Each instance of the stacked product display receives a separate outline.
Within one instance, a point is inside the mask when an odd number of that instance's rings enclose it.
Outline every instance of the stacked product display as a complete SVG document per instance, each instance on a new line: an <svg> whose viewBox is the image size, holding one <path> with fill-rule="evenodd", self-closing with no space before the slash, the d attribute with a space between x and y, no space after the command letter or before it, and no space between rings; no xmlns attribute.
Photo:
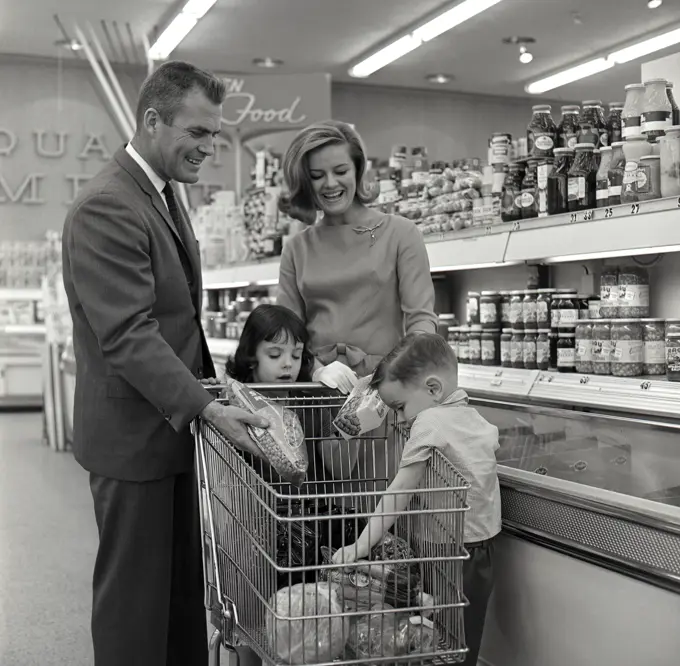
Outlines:
<svg viewBox="0 0 680 666"><path fill-rule="evenodd" d="M606 117L600 100L585 101L581 106L568 105L561 108L562 116L559 126L553 121L550 105L536 105L527 132L529 159L508 163L503 189L502 218L505 222L642 201L663 197L680 196L680 110L673 96L673 84L663 79L653 79L641 84L627 85L625 104L611 103Z"/></svg>
<svg viewBox="0 0 680 666"><path fill-rule="evenodd" d="M208 338L235 340L240 338L245 322L252 311L260 305L274 303L275 299L270 289L265 289L265 293L255 294L238 291L231 298L228 291L211 292L212 303L210 298L204 304L202 315L202 322Z"/></svg>
<svg viewBox="0 0 680 666"><path fill-rule="evenodd" d="M0 245L0 289L17 289L36 288L40 287L46 264L50 259L51 246L49 241L34 241L20 242L2 241Z"/></svg>
<svg viewBox="0 0 680 666"><path fill-rule="evenodd" d="M448 326L449 340L461 363L522 369L634 377L666 375L669 381L680 381L680 319L649 318L649 280L647 270L636 265L607 269L601 276L600 296L579 295L577 290L548 288L523 290L469 292L467 300L467 326Z"/></svg>

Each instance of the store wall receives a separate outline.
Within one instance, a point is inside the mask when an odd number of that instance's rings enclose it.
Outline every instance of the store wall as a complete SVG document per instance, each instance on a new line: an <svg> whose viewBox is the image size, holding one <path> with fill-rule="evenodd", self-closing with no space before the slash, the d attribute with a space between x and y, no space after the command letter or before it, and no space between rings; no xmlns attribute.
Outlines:
<svg viewBox="0 0 680 666"><path fill-rule="evenodd" d="M123 138L107 111L94 76L88 65L68 59L63 59L61 68L57 60L25 59L3 57L0 61L0 192L0 240L40 240L48 230L61 229L68 205L83 182L97 172L123 143ZM223 189L226 183L233 183L233 157L226 146L221 146L215 158L203 167L201 183L191 188L192 203L200 202L211 188ZM121 83L133 107L144 72L119 72ZM244 160L244 169L250 169L248 161Z"/></svg>
<svg viewBox="0 0 680 666"><path fill-rule="evenodd" d="M447 92L378 87L363 85L335 83L332 89L332 105L334 118L355 124L366 144L370 156L388 158L393 145L426 146L431 159L448 161L468 157L486 158L487 142L493 132L509 132L515 137L524 136L531 116L532 100L468 95Z"/></svg>

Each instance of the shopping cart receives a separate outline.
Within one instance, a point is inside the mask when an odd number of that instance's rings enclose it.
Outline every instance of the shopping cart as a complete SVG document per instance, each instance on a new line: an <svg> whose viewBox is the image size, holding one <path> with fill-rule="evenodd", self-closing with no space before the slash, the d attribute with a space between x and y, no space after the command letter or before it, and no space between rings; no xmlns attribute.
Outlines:
<svg viewBox="0 0 680 666"><path fill-rule="evenodd" d="M345 398L317 384L259 385L252 387L296 413L304 430L310 458L309 480L299 489L273 479L266 470L233 447L213 426L199 418L193 423L202 527L206 607L215 630L210 641L211 665L220 666L220 644L234 655L236 646L249 646L265 664L310 664L321 666L336 664L449 664L462 661L466 653L462 612L467 603L462 591L462 565L469 556L463 547L463 528L468 484L447 460L435 450L424 479L404 512L400 513L387 539L371 553L371 560L340 566L331 564L330 556L334 549L354 542L386 490L398 462L405 434L392 418L370 436L347 443L340 439L331 424Z"/></svg>

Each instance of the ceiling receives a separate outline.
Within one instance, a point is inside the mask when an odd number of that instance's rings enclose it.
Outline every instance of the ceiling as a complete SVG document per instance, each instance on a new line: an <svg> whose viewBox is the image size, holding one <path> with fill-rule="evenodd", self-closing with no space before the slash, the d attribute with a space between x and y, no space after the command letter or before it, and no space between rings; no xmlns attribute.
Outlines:
<svg viewBox="0 0 680 666"><path fill-rule="evenodd" d="M488 95L525 96L524 86L528 81L602 54L646 36L680 26L680 0L666 0L660 9L648 10L645 0L503 0L500 4L421 47L365 80L361 84L443 89ZM347 74L348 67L379 44L407 30L427 15L451 4L437 0L220 0L172 55L215 70L237 72L263 72L252 65L252 58L267 56L284 60L281 72L329 71L336 81L354 81ZM59 18L70 37L74 36L73 25L91 22L102 37L102 20L113 33L113 22L117 22L130 56L134 42L140 63L142 52L141 34L151 34L177 4L172 0L59 0ZM0 53L56 56L55 41L63 36L48 8L49 0L22 2L0 0ZM547 93L551 99L577 100L599 98L608 101L622 100L624 84L640 80L640 60ZM519 64L517 47L502 44L502 38L513 35L535 37L534 61L528 65ZM443 86L427 83L425 75L441 72L455 76L454 81ZM669 52L660 52L647 59L655 59ZM121 48L115 60L124 60ZM581 18L578 24L573 18L575 12Z"/></svg>

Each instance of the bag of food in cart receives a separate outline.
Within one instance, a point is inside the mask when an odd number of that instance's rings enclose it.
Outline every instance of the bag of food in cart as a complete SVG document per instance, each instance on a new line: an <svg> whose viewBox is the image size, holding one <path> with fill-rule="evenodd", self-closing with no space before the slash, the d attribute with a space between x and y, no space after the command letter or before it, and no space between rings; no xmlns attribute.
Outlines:
<svg viewBox="0 0 680 666"><path fill-rule="evenodd" d="M333 421L333 425L345 440L356 438L379 427L383 422L388 412L388 408L381 399L377 391L370 388L371 377L367 376L359 380Z"/></svg>
<svg viewBox="0 0 680 666"><path fill-rule="evenodd" d="M406 560L417 560L415 552L405 540L388 532L379 544L375 546L371 553L371 560L378 561L389 561L395 563L390 565L383 565L385 582L385 601L396 608L401 608L417 606L421 591L421 579L420 564L416 561L410 562Z"/></svg>
<svg viewBox="0 0 680 666"><path fill-rule="evenodd" d="M249 433L273 468L284 479L295 486L301 486L306 477L308 466L308 454L304 439L304 432L296 415L290 410L279 405L268 402L261 394L233 379L228 379L226 387L220 397L227 400L230 404L266 418L269 423L269 428L261 428L248 425Z"/></svg>
<svg viewBox="0 0 680 666"><path fill-rule="evenodd" d="M299 584L279 590L270 602L271 608L266 615L266 634L271 652L277 655L284 663L294 665L325 663L334 660L343 653L349 630L349 618L341 616L343 608L335 590L328 582ZM314 618L319 616L332 616L305 620L295 619L301 617Z"/></svg>

